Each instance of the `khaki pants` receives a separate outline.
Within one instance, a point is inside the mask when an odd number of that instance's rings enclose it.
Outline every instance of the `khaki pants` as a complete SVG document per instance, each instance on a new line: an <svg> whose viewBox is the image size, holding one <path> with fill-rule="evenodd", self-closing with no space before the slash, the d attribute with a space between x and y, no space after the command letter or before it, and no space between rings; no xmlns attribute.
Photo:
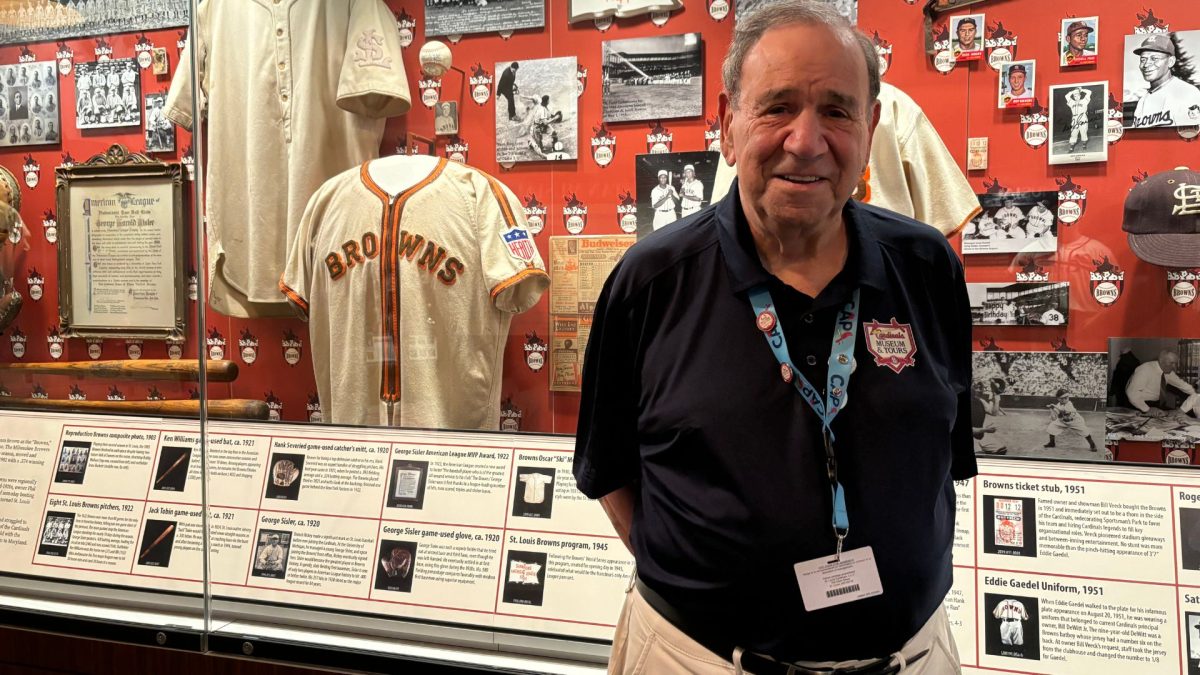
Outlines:
<svg viewBox="0 0 1200 675"><path fill-rule="evenodd" d="M616 631L608 669L609 675L714 675L735 674L747 671L708 650L677 629L648 605L634 587L628 594ZM944 607L940 607L921 630L902 648L900 654L907 656L928 648L928 653L911 666L900 671L908 675L950 675L961 673L960 662ZM801 662L807 668L851 667L865 663L861 661L838 662Z"/></svg>

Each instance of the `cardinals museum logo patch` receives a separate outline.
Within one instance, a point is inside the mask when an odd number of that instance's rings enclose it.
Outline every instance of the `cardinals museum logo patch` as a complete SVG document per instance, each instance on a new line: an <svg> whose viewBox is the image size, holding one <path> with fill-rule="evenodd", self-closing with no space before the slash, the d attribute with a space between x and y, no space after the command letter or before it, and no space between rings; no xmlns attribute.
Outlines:
<svg viewBox="0 0 1200 675"><path fill-rule="evenodd" d="M917 348L911 324L899 324L893 316L889 323L881 323L877 321L864 322L864 330L867 340L866 347L875 359L875 365L889 368L898 374L906 367L915 365L915 356Z"/></svg>

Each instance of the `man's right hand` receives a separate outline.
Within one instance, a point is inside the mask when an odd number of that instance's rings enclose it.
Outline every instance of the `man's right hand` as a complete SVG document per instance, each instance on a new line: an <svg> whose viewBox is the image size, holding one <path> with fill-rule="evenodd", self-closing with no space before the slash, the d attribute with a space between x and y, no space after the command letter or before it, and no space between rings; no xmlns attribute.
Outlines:
<svg viewBox="0 0 1200 675"><path fill-rule="evenodd" d="M1161 418L1166 416L1166 411L1160 409L1154 408L1150 408L1146 413L1149 417L1154 418Z"/></svg>

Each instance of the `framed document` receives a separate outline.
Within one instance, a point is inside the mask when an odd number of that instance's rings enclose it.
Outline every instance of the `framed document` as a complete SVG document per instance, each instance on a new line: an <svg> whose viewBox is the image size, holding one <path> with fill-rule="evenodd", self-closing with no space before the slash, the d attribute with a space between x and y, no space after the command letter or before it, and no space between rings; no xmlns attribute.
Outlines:
<svg viewBox="0 0 1200 675"><path fill-rule="evenodd" d="M59 220L59 302L61 333L68 337L110 337L156 339L182 339L185 330L186 280L183 260L185 243L181 164L154 161L144 155L128 152L123 146L114 145L106 152L80 164L56 168L56 191Z"/></svg>

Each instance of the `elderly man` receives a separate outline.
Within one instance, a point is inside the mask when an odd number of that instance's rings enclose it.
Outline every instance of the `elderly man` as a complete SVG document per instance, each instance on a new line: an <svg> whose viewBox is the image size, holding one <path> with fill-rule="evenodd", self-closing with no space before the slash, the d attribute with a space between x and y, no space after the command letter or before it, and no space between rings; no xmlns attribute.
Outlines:
<svg viewBox="0 0 1200 675"><path fill-rule="evenodd" d="M1193 411L1200 415L1200 410L1196 410L1197 404L1200 400L1194 387L1179 377L1177 373L1179 358L1176 352L1165 348L1159 354L1156 360L1143 363L1136 368L1125 387L1125 392L1130 405L1139 411L1153 417L1164 417L1168 411L1177 408L1185 413ZM1176 402L1180 394L1187 397L1176 407Z"/></svg>
<svg viewBox="0 0 1200 675"><path fill-rule="evenodd" d="M601 503L635 559L637 574L618 624L609 668L612 673L806 673L836 666L864 673L953 673L960 668L942 602L950 587L955 495L952 479L975 475L970 394L970 310L961 265L944 237L932 227L850 199L865 166L880 111L878 61L872 44L823 3L787 0L742 16L725 60L720 108L723 153L738 172L733 187L721 202L633 246L614 270L599 298L585 363L574 471L580 490Z"/></svg>

